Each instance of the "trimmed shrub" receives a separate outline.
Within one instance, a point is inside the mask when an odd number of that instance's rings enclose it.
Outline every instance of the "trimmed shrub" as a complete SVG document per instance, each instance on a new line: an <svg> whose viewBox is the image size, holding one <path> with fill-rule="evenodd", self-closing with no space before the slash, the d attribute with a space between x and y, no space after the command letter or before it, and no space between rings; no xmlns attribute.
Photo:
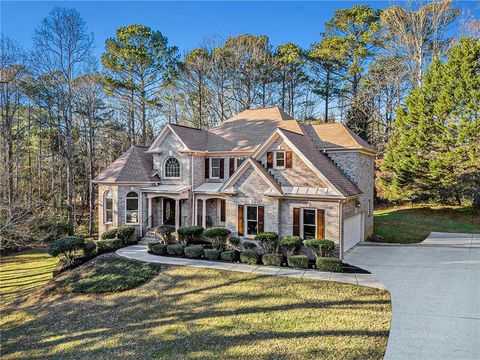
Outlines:
<svg viewBox="0 0 480 360"><path fill-rule="evenodd" d="M264 233L260 233L255 236L255 240L259 241L264 249L266 253L270 254L276 252L278 247L278 234L274 232L262 232Z"/></svg>
<svg viewBox="0 0 480 360"><path fill-rule="evenodd" d="M131 226L122 226L117 229L117 237L123 240L124 244L126 245L130 243L132 243L135 241L132 241L132 236L135 232L135 227Z"/></svg>
<svg viewBox="0 0 480 360"><path fill-rule="evenodd" d="M204 255L205 259L212 260L217 260L220 258L220 254L221 254L220 250L214 249L204 249Z"/></svg>
<svg viewBox="0 0 480 360"><path fill-rule="evenodd" d="M169 244L170 241L172 237L172 235L175 231L175 226L173 225L163 225L156 227L154 231L156 235L159 235L162 240L164 244Z"/></svg>
<svg viewBox="0 0 480 360"><path fill-rule="evenodd" d="M148 249L149 253L151 253L155 255L159 255L162 256L167 255L167 245L165 244L161 244L157 242L151 242L149 243L148 244Z"/></svg>
<svg viewBox="0 0 480 360"><path fill-rule="evenodd" d="M342 272L343 266L343 264L341 260L337 258L329 257L318 257L316 260L316 266L319 271L338 272Z"/></svg>
<svg viewBox="0 0 480 360"><path fill-rule="evenodd" d="M203 256L204 252L203 246L199 245L191 245L193 246L188 246L184 248L184 252L186 257L191 258L200 258Z"/></svg>
<svg viewBox="0 0 480 360"><path fill-rule="evenodd" d="M256 252L252 251L244 251L240 253L240 260L242 263L246 263L250 265L254 265L258 264L259 260L259 256Z"/></svg>
<svg viewBox="0 0 480 360"><path fill-rule="evenodd" d="M93 257L97 252L97 247L94 241L86 241L85 240L83 249L86 257Z"/></svg>
<svg viewBox="0 0 480 360"><path fill-rule="evenodd" d="M238 260L238 251L234 250L228 250L223 252L222 252L220 256L221 260L230 262L234 262Z"/></svg>
<svg viewBox="0 0 480 360"><path fill-rule="evenodd" d="M170 244L172 245L167 245L167 253L168 255L177 256L183 256L184 252L184 245L182 244Z"/></svg>
<svg viewBox="0 0 480 360"><path fill-rule="evenodd" d="M113 239L117 237L117 233L118 229L114 228L104 232L101 236L102 241L103 240L108 239Z"/></svg>
<svg viewBox="0 0 480 360"><path fill-rule="evenodd" d="M289 267L300 268L308 268L309 260L307 256L305 255L293 255L287 258Z"/></svg>
<svg viewBox="0 0 480 360"><path fill-rule="evenodd" d="M243 247L249 250L252 250L257 248L257 244L255 242L246 240L242 242Z"/></svg>
<svg viewBox="0 0 480 360"><path fill-rule="evenodd" d="M60 256L64 258L66 267L72 266L75 260L78 250L84 249L84 240L82 237L74 236L68 236L53 241L49 249L49 254L52 256Z"/></svg>
<svg viewBox="0 0 480 360"><path fill-rule="evenodd" d="M232 233L228 229L221 227L214 227L208 229L204 231L203 235L211 240L212 245L214 249L221 251L225 249L228 236Z"/></svg>
<svg viewBox="0 0 480 360"><path fill-rule="evenodd" d="M264 254L262 257L262 262L264 265L271 266L282 266L282 265L284 262L284 257L280 254Z"/></svg>
<svg viewBox="0 0 480 360"><path fill-rule="evenodd" d="M104 253L114 251L122 247L123 243L122 239L116 238L112 239L98 240L96 241L97 249L98 253Z"/></svg>
<svg viewBox="0 0 480 360"><path fill-rule="evenodd" d="M182 227L177 230L178 236L179 236L179 240L182 244L187 245L187 244L195 242L202 234L204 229L200 226L190 226L188 227Z"/></svg>
<svg viewBox="0 0 480 360"><path fill-rule="evenodd" d="M334 247L334 242L330 240L310 239L312 240L305 240L303 241L303 245L307 247L312 249L318 257L330 257L333 255Z"/></svg>
<svg viewBox="0 0 480 360"><path fill-rule="evenodd" d="M283 238L282 238L280 242L280 245L286 250L287 254L288 257L292 256L299 248L302 244L302 239L298 236L287 236Z"/></svg>
<svg viewBox="0 0 480 360"><path fill-rule="evenodd" d="M239 250L239 249L241 242L240 238L236 237L231 237L228 239L227 246L228 248L232 250Z"/></svg>

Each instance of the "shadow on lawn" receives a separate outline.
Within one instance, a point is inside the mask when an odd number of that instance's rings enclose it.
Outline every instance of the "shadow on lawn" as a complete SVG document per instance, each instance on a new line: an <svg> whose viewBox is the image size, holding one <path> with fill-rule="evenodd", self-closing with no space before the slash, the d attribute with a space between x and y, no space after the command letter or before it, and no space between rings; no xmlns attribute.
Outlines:
<svg viewBox="0 0 480 360"><path fill-rule="evenodd" d="M193 270L186 274L177 275L168 267L147 285L124 294L92 295L58 294L45 301L36 301L26 306L19 302L3 311L3 316L13 315L16 311L25 312L26 320L20 326L12 321L2 324L3 344L2 355L7 358L17 352L16 356L34 359L95 358L163 358L167 359L196 358L209 358L223 354L229 358L260 358L253 355L231 356L226 351L268 340L279 342L290 339L295 342L313 341L315 346L305 347L295 352L295 358L324 357L335 357L338 351L320 344L329 338L378 338L377 342L388 336L388 331L357 329L333 330L329 328L300 331L296 328L281 329L271 326L267 331L264 326L255 326L255 320L262 316L273 324L279 316L302 310L302 316L309 314L318 315L321 310L336 310L340 316L347 307L349 312L379 310L389 305L388 299L370 299L374 291L370 289L360 289L357 298L332 301L312 300L305 301L300 297L291 299L273 291L266 285L270 278L201 270ZM374 342L370 342L353 354L351 358L382 358L384 349L369 346ZM261 347L262 358L291 358L277 347L267 348ZM198 286L208 279L213 285ZM229 302L233 303L227 308L218 307ZM196 285L194 290L183 291L192 285ZM346 343L347 348L351 339L345 339ZM234 297L231 291L235 286ZM212 274L218 278L212 280Z"/></svg>

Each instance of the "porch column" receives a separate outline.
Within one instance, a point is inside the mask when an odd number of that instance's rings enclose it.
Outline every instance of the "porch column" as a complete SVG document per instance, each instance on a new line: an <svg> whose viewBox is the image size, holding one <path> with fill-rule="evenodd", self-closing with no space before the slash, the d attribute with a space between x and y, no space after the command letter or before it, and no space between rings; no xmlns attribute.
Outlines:
<svg viewBox="0 0 480 360"><path fill-rule="evenodd" d="M151 228L152 226L152 198L150 197L149 196L147 200L148 202L147 219L148 219L147 228Z"/></svg>
<svg viewBox="0 0 480 360"><path fill-rule="evenodd" d="M206 200L208 200L204 198L203 200L202 198L202 225L205 230L206 228Z"/></svg>
<svg viewBox="0 0 480 360"><path fill-rule="evenodd" d="M179 199L175 199L175 227L177 230L180 226L180 214Z"/></svg>

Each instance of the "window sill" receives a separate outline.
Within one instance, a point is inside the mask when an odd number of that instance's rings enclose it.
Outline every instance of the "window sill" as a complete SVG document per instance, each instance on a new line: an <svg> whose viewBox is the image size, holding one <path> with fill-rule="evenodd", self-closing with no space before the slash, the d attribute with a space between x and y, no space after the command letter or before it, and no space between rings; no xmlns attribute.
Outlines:
<svg viewBox="0 0 480 360"><path fill-rule="evenodd" d="M130 223L126 222L125 225L137 226L140 224L138 223Z"/></svg>
<svg viewBox="0 0 480 360"><path fill-rule="evenodd" d="M112 222L104 222L104 225L111 225L114 223Z"/></svg>

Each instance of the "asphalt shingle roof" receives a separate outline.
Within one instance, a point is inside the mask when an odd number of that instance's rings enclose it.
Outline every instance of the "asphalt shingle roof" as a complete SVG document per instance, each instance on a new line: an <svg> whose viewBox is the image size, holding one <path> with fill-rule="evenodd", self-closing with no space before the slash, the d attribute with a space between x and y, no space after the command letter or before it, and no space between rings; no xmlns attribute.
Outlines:
<svg viewBox="0 0 480 360"><path fill-rule="evenodd" d="M151 154L146 153L147 147L136 146L132 146L116 160L111 164L92 181L97 182L155 182L160 181L153 171L153 158Z"/></svg>

